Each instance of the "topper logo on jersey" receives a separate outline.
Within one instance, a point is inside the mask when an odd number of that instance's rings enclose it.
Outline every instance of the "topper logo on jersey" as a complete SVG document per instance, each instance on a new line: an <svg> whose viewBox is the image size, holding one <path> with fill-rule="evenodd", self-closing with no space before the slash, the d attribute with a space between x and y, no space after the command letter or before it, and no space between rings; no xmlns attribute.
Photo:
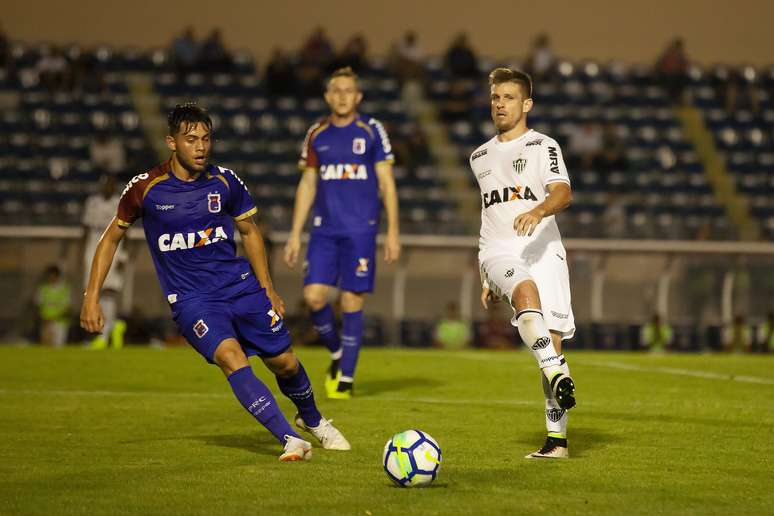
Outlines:
<svg viewBox="0 0 774 516"><path fill-rule="evenodd" d="M221 197L220 193L207 193L208 208L209 213L219 213L221 210Z"/></svg>
<svg viewBox="0 0 774 516"><path fill-rule="evenodd" d="M163 234L158 237L158 247L160 251L165 252L201 247L219 242L223 240L227 240L228 236L222 226L218 226L215 228L209 228L199 231L187 233Z"/></svg>
<svg viewBox="0 0 774 516"><path fill-rule="evenodd" d="M528 200L537 201L537 198L529 187L525 187L522 192L522 187L518 185L494 190L488 193L484 193L482 197L484 209L496 204L518 200Z"/></svg>
<svg viewBox="0 0 774 516"><path fill-rule="evenodd" d="M320 180L367 180L367 167L363 164L329 164L320 166Z"/></svg>
<svg viewBox="0 0 774 516"><path fill-rule="evenodd" d="M550 170L554 173L559 174L558 161L558 153L556 147L550 146L548 147L549 157L549 166Z"/></svg>

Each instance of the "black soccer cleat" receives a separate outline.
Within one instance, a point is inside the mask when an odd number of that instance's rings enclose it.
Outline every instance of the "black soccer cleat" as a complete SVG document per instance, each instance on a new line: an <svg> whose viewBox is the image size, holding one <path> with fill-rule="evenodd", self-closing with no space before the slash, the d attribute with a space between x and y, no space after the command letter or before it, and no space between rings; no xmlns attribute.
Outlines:
<svg viewBox="0 0 774 516"><path fill-rule="evenodd" d="M574 396L575 388L573 380L568 376L561 373L556 374L550 382L553 395L561 409L568 410L572 408L576 405L575 397Z"/></svg>

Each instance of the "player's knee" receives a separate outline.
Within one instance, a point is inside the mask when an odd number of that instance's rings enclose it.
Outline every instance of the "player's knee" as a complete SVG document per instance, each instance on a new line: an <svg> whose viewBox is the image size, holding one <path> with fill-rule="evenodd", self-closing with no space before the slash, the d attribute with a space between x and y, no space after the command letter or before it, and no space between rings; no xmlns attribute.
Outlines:
<svg viewBox="0 0 774 516"><path fill-rule="evenodd" d="M228 375L241 368L250 365L243 351L238 346L230 345L230 343L222 343L215 352L214 359L215 363L223 370L224 374Z"/></svg>
<svg viewBox="0 0 774 516"><path fill-rule="evenodd" d="M298 372L299 366L298 362L294 354L290 353L286 353L265 362L267 365L274 374L279 377L285 378L293 376Z"/></svg>
<svg viewBox="0 0 774 516"><path fill-rule="evenodd" d="M304 290L304 299L308 307L313 311L317 311L323 308L326 304L327 300L326 296L322 293L316 291L308 290Z"/></svg>
<svg viewBox="0 0 774 516"><path fill-rule="evenodd" d="M531 280L526 280L519 283L514 287L511 298L513 307L518 310L522 310L528 308L540 309L540 300L538 290L536 284Z"/></svg>
<svg viewBox="0 0 774 516"><path fill-rule="evenodd" d="M359 293L349 292L342 292L341 301L341 307L344 312L356 312L362 310L364 303L364 295Z"/></svg>

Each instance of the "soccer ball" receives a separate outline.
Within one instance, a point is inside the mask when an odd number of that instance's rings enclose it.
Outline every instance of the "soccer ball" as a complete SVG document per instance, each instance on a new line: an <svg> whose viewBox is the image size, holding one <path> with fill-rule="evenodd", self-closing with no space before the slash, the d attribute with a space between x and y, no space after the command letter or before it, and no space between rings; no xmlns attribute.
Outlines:
<svg viewBox="0 0 774 516"><path fill-rule="evenodd" d="M401 487L418 487L428 485L435 479L440 468L442 457L440 448L437 442L428 434L419 430L408 430L395 435L385 444L383 456L383 467L388 477Z"/></svg>

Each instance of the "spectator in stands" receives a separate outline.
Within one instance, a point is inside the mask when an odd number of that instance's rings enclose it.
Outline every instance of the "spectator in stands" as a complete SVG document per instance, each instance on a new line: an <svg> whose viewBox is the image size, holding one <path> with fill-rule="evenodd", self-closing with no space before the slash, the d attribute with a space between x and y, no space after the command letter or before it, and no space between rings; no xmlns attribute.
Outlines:
<svg viewBox="0 0 774 516"><path fill-rule="evenodd" d="M677 104L682 104L685 102L684 95L684 90L686 82L686 76L689 62L685 52L684 44L682 38L675 38L669 44L659 58L656 64L655 72L662 85L666 90L671 100Z"/></svg>
<svg viewBox="0 0 774 516"><path fill-rule="evenodd" d="M126 154L124 146L120 140L103 131L96 134L90 145L90 158L92 162L97 168L101 169L110 174L116 175L121 173L126 168Z"/></svg>
<svg viewBox="0 0 774 516"><path fill-rule="evenodd" d="M627 204L626 199L622 194L615 192L609 192L606 199L605 208L602 217L604 236L610 238L627 238L627 221L626 208Z"/></svg>
<svg viewBox="0 0 774 516"><path fill-rule="evenodd" d="M277 47L274 50L265 72L265 84L268 95L273 97L294 96L297 94L296 88L298 80L296 76L294 67L288 55L282 49Z"/></svg>
<svg viewBox="0 0 774 516"><path fill-rule="evenodd" d="M609 122L604 125L602 140L602 147L601 151L597 153L591 165L593 169L603 175L606 175L614 171L625 171L628 167L628 163L625 152L625 148L621 139L618 135L617 127L614 122Z"/></svg>
<svg viewBox="0 0 774 516"><path fill-rule="evenodd" d="M425 55L418 42L417 34L412 29L404 33L403 38L393 46L391 59L392 63L393 71L403 83L412 80L424 81L424 61Z"/></svg>
<svg viewBox="0 0 774 516"><path fill-rule="evenodd" d="M448 94L442 103L442 115L446 121L468 120L475 101L474 96L474 91L469 80L459 79L453 79L450 83Z"/></svg>
<svg viewBox="0 0 774 516"><path fill-rule="evenodd" d="M767 353L774 348L774 309L767 314L767 320L759 326L757 336L758 352Z"/></svg>
<svg viewBox="0 0 774 516"><path fill-rule="evenodd" d="M470 323L462 319L459 311L457 303L452 301L446 305L445 314L438 322L434 331L434 346L446 349L462 349L470 346L471 342L471 330Z"/></svg>
<svg viewBox="0 0 774 516"><path fill-rule="evenodd" d="M189 26L176 38L172 41L170 52L172 61L180 76L195 70L199 55L199 45L196 41L193 28Z"/></svg>
<svg viewBox="0 0 774 516"><path fill-rule="evenodd" d="M36 304L38 308L41 325L41 343L46 346L61 347L66 343L69 327L69 320L71 304L71 294L70 287L63 278L61 269L56 265L50 265L45 272L43 281L37 289L36 298Z"/></svg>
<svg viewBox="0 0 774 516"><path fill-rule="evenodd" d="M362 74L368 66L367 59L367 43L364 36L360 33L351 37L344 46L339 54L330 66L331 69L336 69L348 66L352 68L356 73Z"/></svg>
<svg viewBox="0 0 774 516"><path fill-rule="evenodd" d="M735 352L750 352L752 349L752 329L746 322L744 315L738 314L734 318L731 324L728 324L723 328L722 339L723 346L726 351Z"/></svg>
<svg viewBox="0 0 774 516"><path fill-rule="evenodd" d="M216 28L212 30L205 40L202 43L198 58L198 67L200 71L209 72L224 72L230 70L233 64L232 57L225 47L222 38L221 30Z"/></svg>
<svg viewBox="0 0 774 516"><path fill-rule="evenodd" d="M41 83L47 88L50 93L54 93L64 91L68 84L69 68L69 64L62 50L58 48L53 48L42 55L35 66Z"/></svg>
<svg viewBox="0 0 774 516"><path fill-rule="evenodd" d="M590 170L594 161L600 156L603 149L604 141L603 131L599 125L591 121L587 121L582 124L580 128L570 133L568 148L570 159L568 159L568 164L572 164L573 168L579 167L583 170Z"/></svg>
<svg viewBox="0 0 774 516"><path fill-rule="evenodd" d="M83 51L71 62L72 90L93 93L105 93L107 90L107 85L104 79L104 75L98 65L96 57L93 52Z"/></svg>
<svg viewBox="0 0 774 516"><path fill-rule="evenodd" d="M525 64L526 71L532 75L533 79L544 79L553 68L556 61L556 58L551 47L549 34L544 33L540 33L533 41L530 53Z"/></svg>
<svg viewBox="0 0 774 516"><path fill-rule="evenodd" d="M477 57L470 45L466 33L459 33L452 42L445 55L445 65L453 78L464 79L472 79L479 78L481 74L479 70Z"/></svg>
<svg viewBox="0 0 774 516"><path fill-rule="evenodd" d="M418 124L414 123L407 124L399 128L389 122L385 122L384 125L388 134L393 135L391 142L397 163L409 170L413 170L417 167L429 162L430 158L430 154L427 141L423 132Z"/></svg>
<svg viewBox="0 0 774 516"><path fill-rule="evenodd" d="M748 109L755 114L760 113L760 98L757 89L752 82L747 80L738 69L733 68L731 69L724 68L716 71L714 82L717 97L721 100L728 116L734 116L739 109Z"/></svg>
<svg viewBox="0 0 774 516"><path fill-rule="evenodd" d="M670 350L672 346L674 335L672 327L669 323L662 320L660 314L655 313L650 322L641 327L640 334L640 344L643 349L653 352L664 352Z"/></svg>
<svg viewBox="0 0 774 516"><path fill-rule="evenodd" d="M487 319L478 324L476 347L490 349L502 350L515 348L515 336L511 326L502 315L501 311L494 307L486 312Z"/></svg>
<svg viewBox="0 0 774 516"><path fill-rule="evenodd" d="M318 26L305 43L300 53L300 58L297 70L299 80L303 96L319 96L323 90L323 78L331 63L334 57L334 53L333 46L328 37L324 28Z"/></svg>
<svg viewBox="0 0 774 516"><path fill-rule="evenodd" d="M12 58L10 42L1 24L0 25L0 68L4 69L8 69Z"/></svg>

